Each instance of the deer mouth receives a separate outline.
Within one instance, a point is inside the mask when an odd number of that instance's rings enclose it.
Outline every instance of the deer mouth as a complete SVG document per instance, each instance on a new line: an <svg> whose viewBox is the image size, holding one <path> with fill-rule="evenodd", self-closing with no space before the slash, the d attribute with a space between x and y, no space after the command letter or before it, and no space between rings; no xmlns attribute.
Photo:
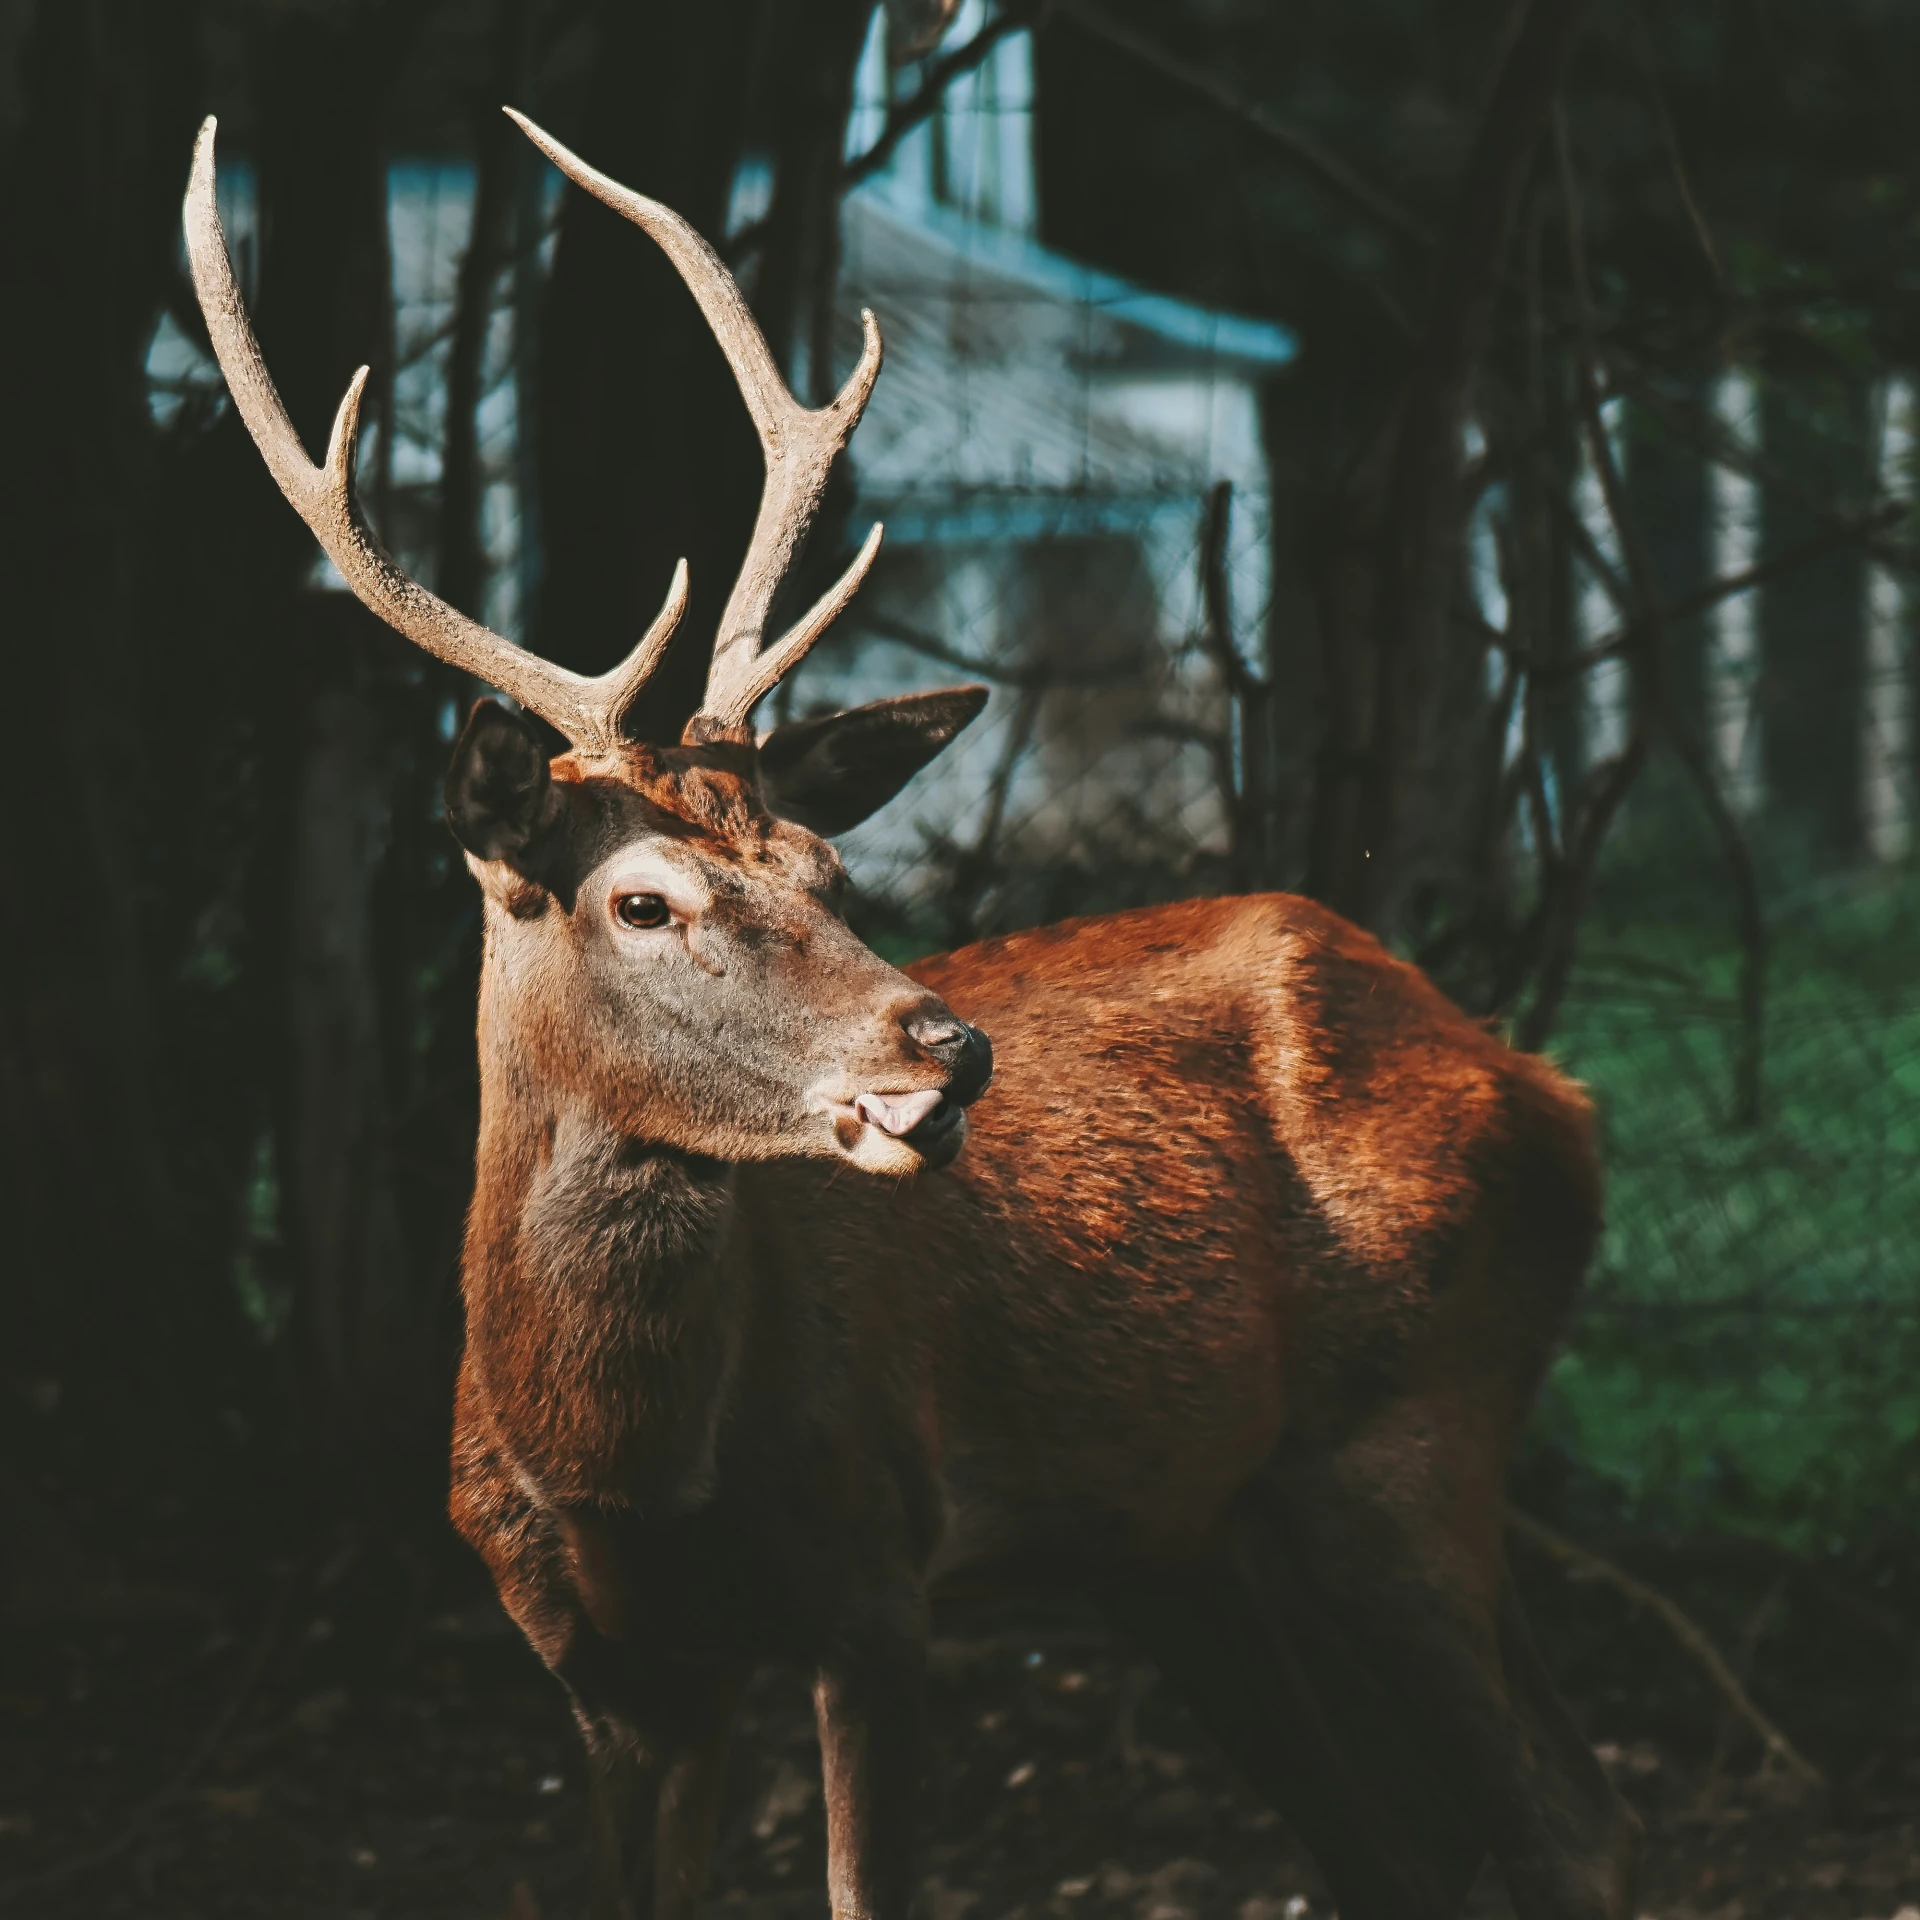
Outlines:
<svg viewBox="0 0 1920 1920"><path fill-rule="evenodd" d="M899 1175L946 1166L957 1156L967 1137L965 1109L942 1090L920 1090L908 1092L862 1092L852 1099L827 1102L838 1152L866 1171Z"/></svg>
<svg viewBox="0 0 1920 1920"><path fill-rule="evenodd" d="M899 1094L864 1092L859 1094L853 1103L854 1112L863 1123L877 1127L895 1138L908 1138L937 1112L944 1098L940 1090L922 1090Z"/></svg>
<svg viewBox="0 0 1920 1920"><path fill-rule="evenodd" d="M957 1156L967 1137L967 1119L964 1107L947 1095L941 1094L934 1105L902 1139L919 1153L927 1166L937 1168L947 1165Z"/></svg>

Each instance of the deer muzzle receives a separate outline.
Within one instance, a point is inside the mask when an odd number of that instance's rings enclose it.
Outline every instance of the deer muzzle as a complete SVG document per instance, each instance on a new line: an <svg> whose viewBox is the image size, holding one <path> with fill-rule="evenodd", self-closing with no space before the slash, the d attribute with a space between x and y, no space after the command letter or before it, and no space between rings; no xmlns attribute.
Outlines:
<svg viewBox="0 0 1920 1920"><path fill-rule="evenodd" d="M985 1034L953 1016L941 1003L925 1001L898 1019L898 1029L923 1073L928 1065L942 1072L943 1086L906 1088L870 1085L854 1094L829 1094L827 1103L842 1153L870 1171L896 1173L945 1166L958 1155L967 1137L966 1109L985 1092L992 1076L993 1049Z"/></svg>

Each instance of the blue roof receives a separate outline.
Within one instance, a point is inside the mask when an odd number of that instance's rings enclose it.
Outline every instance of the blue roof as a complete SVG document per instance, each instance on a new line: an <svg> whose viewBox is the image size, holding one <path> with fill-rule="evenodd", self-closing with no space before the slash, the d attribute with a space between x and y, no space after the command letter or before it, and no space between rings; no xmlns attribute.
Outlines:
<svg viewBox="0 0 1920 1920"><path fill-rule="evenodd" d="M1030 236L978 220L948 206L916 197L908 206L883 176L856 191L871 195L891 213L931 239L1005 277L1064 302L1090 305L1166 342L1205 355L1266 367L1282 366L1297 357L1297 341L1290 330L1276 322L1226 313L1147 290L1049 249Z"/></svg>
<svg viewBox="0 0 1920 1920"><path fill-rule="evenodd" d="M1189 520L1198 505L1198 494L1156 492L1145 497L1092 491L999 489L983 488L944 494L932 492L900 496L862 495L862 507L884 516L887 546L1030 544L1044 539L1141 532L1170 512Z"/></svg>

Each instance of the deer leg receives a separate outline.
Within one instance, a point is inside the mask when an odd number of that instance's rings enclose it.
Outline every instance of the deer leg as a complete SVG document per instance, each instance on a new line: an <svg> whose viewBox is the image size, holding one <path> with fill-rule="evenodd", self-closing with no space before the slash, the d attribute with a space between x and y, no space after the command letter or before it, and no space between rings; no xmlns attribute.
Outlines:
<svg viewBox="0 0 1920 1920"><path fill-rule="evenodd" d="M705 1889L718 1822L729 1732L746 1670L625 1661L611 1644L582 1638L558 1670L571 1694L588 1753L593 1822L593 1878L589 1920L690 1920Z"/></svg>
<svg viewBox="0 0 1920 1920"><path fill-rule="evenodd" d="M475 1388L463 1369L457 1398L451 1510L456 1526L488 1563L503 1604L542 1659L567 1688L587 1750L592 1810L591 1920L687 1920L704 1889L718 1818L728 1730L745 1676L743 1670L650 1660L639 1653L623 1562L604 1518L590 1511L536 1509L491 1442Z"/></svg>
<svg viewBox="0 0 1920 1920"><path fill-rule="evenodd" d="M1518 1920L1625 1920L1631 1913L1639 1827L1558 1704L1534 1654L1509 1592L1502 1541L1504 1458L1469 1410L1434 1399L1407 1399L1380 1410L1327 1457L1284 1459L1262 1487L1300 1565L1356 1638L1367 1660L1400 1695L1409 1725L1435 1765L1446 1769L1502 1867Z"/></svg>
<svg viewBox="0 0 1920 1920"><path fill-rule="evenodd" d="M1601 1838L1601 1849L1620 1888L1621 1911L1628 1912L1642 1846L1642 1828L1639 1819L1615 1792L1592 1748L1572 1718L1539 1653L1515 1585L1503 1564L1499 1622L1503 1672L1511 1696L1516 1700L1533 1740L1552 1757L1553 1771L1562 1792L1586 1810L1583 1822ZM1580 1824L1583 1816L1576 1810L1563 1817Z"/></svg>
<svg viewBox="0 0 1920 1920"><path fill-rule="evenodd" d="M912 1900L916 1818L922 1755L926 1641L923 1625L916 1632L892 1627L845 1637L820 1664L815 1685L816 1715L822 1754L829 1855L829 1888L834 1920L905 1920Z"/></svg>
<svg viewBox="0 0 1920 1920"><path fill-rule="evenodd" d="M1227 1551L1216 1560L1136 1579L1102 1597L1112 1615L1140 1641L1246 1779L1285 1817L1313 1853L1346 1920L1456 1920L1486 1850L1441 1775L1411 1743L1396 1701L1357 1653L1339 1623L1291 1573L1264 1516L1243 1508Z"/></svg>
<svg viewBox="0 0 1920 1920"><path fill-rule="evenodd" d="M652 1920L690 1920L705 1890L719 1819L731 1723L747 1676L743 1668L725 1668L709 1674L684 1697L679 1715L679 1743L660 1780L654 1831Z"/></svg>
<svg viewBox="0 0 1920 1920"><path fill-rule="evenodd" d="M658 1798L660 1771L629 1743L588 1730L585 1715L580 1717L587 1743L591 1818L591 1883L588 1907L589 1920L636 1920L629 1892L637 1871L644 1871L644 1838L650 1825L646 1814Z"/></svg>
<svg viewBox="0 0 1920 1920"><path fill-rule="evenodd" d="M621 1649L598 1635L583 1617L575 1622L563 1655L549 1663L568 1691L587 1754L590 1799L592 1876L588 1907L589 1920L637 1920L629 1890L643 1874L650 1892L651 1839L662 1774L658 1740L648 1738L636 1707L635 1692Z"/></svg>

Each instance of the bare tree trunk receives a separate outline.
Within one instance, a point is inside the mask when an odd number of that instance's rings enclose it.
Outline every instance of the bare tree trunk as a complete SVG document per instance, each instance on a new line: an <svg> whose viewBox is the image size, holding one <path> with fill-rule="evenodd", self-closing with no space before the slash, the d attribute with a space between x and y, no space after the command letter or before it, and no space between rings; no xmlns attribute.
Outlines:
<svg viewBox="0 0 1920 1920"><path fill-rule="evenodd" d="M523 0L506 0L498 28L491 84L474 100L475 188L468 242L458 273L453 331L449 347L437 589L450 602L480 618L486 568L480 521L482 482L478 427L495 282L503 263L503 245L513 201L521 135L499 110L499 101L516 98L524 29Z"/></svg>
<svg viewBox="0 0 1920 1920"><path fill-rule="evenodd" d="M692 590L687 625L635 712L634 725L657 737L674 737L700 696L712 631L745 547L759 496L762 459L730 374L683 287L645 239L585 195L569 196L544 323L539 417L544 579L538 627L542 648L581 670L601 670L626 653L657 607L677 557L689 558ZM701 8L643 9L603 0L594 86L578 145L605 172L672 205L717 244L723 239L731 188L749 139L768 139L774 196L749 292L776 354L791 373L804 356L804 387L817 399L831 392L832 303L837 273L841 148L868 9L855 0L805 8L732 0ZM848 502L843 465L783 602L804 596L830 561ZM633 88L648 75L672 75L636 113Z"/></svg>
<svg viewBox="0 0 1920 1920"><path fill-rule="evenodd" d="M185 4L135 6L124 0L42 0L24 45L21 131L0 163L0 208L11 272L0 310L0 392L8 449L0 468L0 566L7 584L8 698L17 719L0 770L9 833L0 837L0 1199L7 1220L8 1280L0 1292L0 1367L69 1382L89 1362L105 1386L97 1412L119 1433L130 1386L150 1419L192 1343L194 1275L170 1303L158 1277L192 1269L186 1218L168 1137L151 992L161 942L145 881L152 819L139 805L151 742L144 724L141 585L155 453L141 374L145 345L169 273L179 187L169 159L190 141L192 14Z"/></svg>
<svg viewBox="0 0 1920 1920"><path fill-rule="evenodd" d="M836 390L831 367L831 309L839 262L838 220L842 154L855 74L870 11L860 0L833 0L832 4L789 13L774 64L779 77L773 201L769 213L755 293L755 308L776 354L791 376L804 363L809 404L824 404Z"/></svg>
<svg viewBox="0 0 1920 1920"><path fill-rule="evenodd" d="M676 734L704 684L705 651L751 528L762 468L758 444L720 352L671 268L642 234L588 196L569 189L544 317L538 419L544 578L534 637L541 650L581 671L601 671L626 654L657 609L678 557L690 561L691 595L687 625L643 699L640 727ZM713 241L721 237L741 142L758 9L747 0L717 0L699 7L643 8L624 0L601 0L592 84L582 128L564 130L584 157L619 180L672 205Z"/></svg>
<svg viewBox="0 0 1920 1920"><path fill-rule="evenodd" d="M429 1432L436 1380L422 1340L431 1320L432 1286L411 1260L400 1228L391 1152L389 1075L373 911L397 775L391 745L414 663L399 641L347 596L316 589L305 580L314 550L303 538L296 563L277 583L282 653L292 658L296 750L279 756L285 848L261 904L275 918L283 1008L279 1152L295 1279L294 1331L311 1440L335 1487L362 1514L396 1505ZM292 416L310 445L319 444L351 368L368 359L389 385L392 359L386 170L380 127L384 88L420 11L381 13L389 37L370 49L354 20L289 19L269 46L259 159L261 230L267 241L258 305L262 342Z"/></svg>
<svg viewBox="0 0 1920 1920"><path fill-rule="evenodd" d="M293 637L310 681L300 703L302 746L287 867L288 1205L298 1229L298 1326L305 1350L305 1376L325 1447L352 1469L383 1457L393 1412L409 1395L417 1291L401 1237L394 1188L370 898L385 831L385 779L370 684L390 640L375 622L345 594L307 593L295 600Z"/></svg>
<svg viewBox="0 0 1920 1920"><path fill-rule="evenodd" d="M1363 655L1346 666L1357 752L1345 752L1327 773L1348 792L1323 798L1327 839L1314 862L1326 899L1354 918L1383 932L1397 925L1408 883L1431 847L1431 775L1448 680L1449 628L1463 532L1459 488L1462 433L1475 377L1488 349L1513 220L1587 0L1526 0L1476 138L1452 220L1436 263L1428 312L1394 425L1375 551L1376 580L1365 630L1348 630L1339 644Z"/></svg>

